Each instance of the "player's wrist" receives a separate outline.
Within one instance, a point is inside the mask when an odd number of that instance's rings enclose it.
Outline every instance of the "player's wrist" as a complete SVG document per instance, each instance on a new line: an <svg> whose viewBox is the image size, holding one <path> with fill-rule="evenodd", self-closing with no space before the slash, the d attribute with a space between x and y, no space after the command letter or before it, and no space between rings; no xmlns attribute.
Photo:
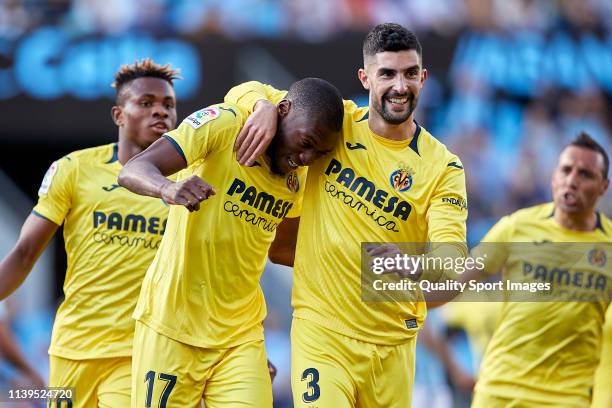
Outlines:
<svg viewBox="0 0 612 408"><path fill-rule="evenodd" d="M169 194L169 188L175 184L172 180L167 180L165 181L159 185L157 193L158 197L169 203L172 201L171 197Z"/></svg>
<svg viewBox="0 0 612 408"><path fill-rule="evenodd" d="M268 109L268 110L276 108L274 104L263 97L262 99L257 100L254 105L253 109L254 113L255 111Z"/></svg>

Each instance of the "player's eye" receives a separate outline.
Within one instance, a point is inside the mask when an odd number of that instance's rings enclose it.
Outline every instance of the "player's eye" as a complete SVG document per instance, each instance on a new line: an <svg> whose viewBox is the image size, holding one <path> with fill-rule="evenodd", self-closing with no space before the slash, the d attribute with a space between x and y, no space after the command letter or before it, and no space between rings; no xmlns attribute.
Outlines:
<svg viewBox="0 0 612 408"><path fill-rule="evenodd" d="M166 109L173 109L175 105L173 104L168 103L168 104L165 105Z"/></svg>
<svg viewBox="0 0 612 408"><path fill-rule="evenodd" d="M140 106L147 107L152 106L152 103L149 101L141 101L140 104Z"/></svg>

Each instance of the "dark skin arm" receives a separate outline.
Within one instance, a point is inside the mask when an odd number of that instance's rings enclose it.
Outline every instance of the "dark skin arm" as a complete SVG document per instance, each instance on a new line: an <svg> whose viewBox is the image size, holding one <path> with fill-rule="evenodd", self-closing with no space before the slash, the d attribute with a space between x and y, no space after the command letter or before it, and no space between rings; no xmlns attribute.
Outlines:
<svg viewBox="0 0 612 408"><path fill-rule="evenodd" d="M58 225L50 221L36 215L30 214L23 225L17 242L13 248L4 258L0 263L0 300L5 298L15 291L22 283L26 278L32 269L36 261L45 248L52 237L58 229Z"/></svg>
<svg viewBox="0 0 612 408"><path fill-rule="evenodd" d="M275 238L269 249L269 258L271 262L288 266L293 266L295 255L295 250L297 239L297 235L300 217L296 218L285 218L279 225L277 229Z"/></svg>
<svg viewBox="0 0 612 408"><path fill-rule="evenodd" d="M169 204L185 206L190 211L197 211L200 207L200 202L215 194L215 189L195 175L175 183L166 177L179 171L187 166L186 161L167 139L161 138L144 151L131 159L121 171L118 180L120 185L137 194L160 198Z"/></svg>
<svg viewBox="0 0 612 408"><path fill-rule="evenodd" d="M459 365L455 359L445 340L438 338L434 332L430 328L427 324L425 324L419 334L419 340L422 341L423 345L438 355L438 356L444 365L454 385L463 392L467 393L471 392L474 386L475 382L474 378L468 373L465 372Z"/></svg>
<svg viewBox="0 0 612 408"><path fill-rule="evenodd" d="M26 376L33 386L43 388L45 385L44 381L36 371L29 363L21 351L14 336L11 333L8 321L0 321L0 352L11 364L22 372Z"/></svg>

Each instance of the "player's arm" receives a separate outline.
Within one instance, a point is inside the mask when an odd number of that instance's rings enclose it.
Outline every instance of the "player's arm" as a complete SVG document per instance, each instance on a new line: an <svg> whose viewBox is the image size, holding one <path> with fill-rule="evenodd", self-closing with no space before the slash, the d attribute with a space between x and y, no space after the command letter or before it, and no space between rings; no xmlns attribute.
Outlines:
<svg viewBox="0 0 612 408"><path fill-rule="evenodd" d="M467 207L465 175L463 167L457 158L452 158L448 163L432 197L426 215L429 228L428 235L432 248L428 256L444 259L450 258L455 259L467 257L466 233ZM427 271L430 275L422 277L433 281L457 278L455 270L442 270L440 271Z"/></svg>
<svg viewBox="0 0 612 408"><path fill-rule="evenodd" d="M237 105L248 111L250 115L237 137L234 146L238 162L245 166L252 166L256 159L264 153L271 142L276 132L278 119L277 105L285 96L287 92L272 87L256 81L250 81L233 87L226 95L224 100Z"/></svg>
<svg viewBox="0 0 612 408"><path fill-rule="evenodd" d="M160 198L169 204L185 206L189 211L197 211L200 207L200 202L215 194L214 188L195 175L184 180L175 182L166 177L173 174L188 166L186 160L168 138L162 137L145 150L130 160L121 170L118 180L120 185L137 194Z"/></svg>
<svg viewBox="0 0 612 408"><path fill-rule="evenodd" d="M17 342L10 329L9 321L6 319L0 319L0 352L5 358L9 362L26 376L31 382L33 386L41 388L45 385L44 381L27 360L20 349Z"/></svg>
<svg viewBox="0 0 612 408"><path fill-rule="evenodd" d="M429 324L425 323L419 333L418 341L422 341L423 345L433 352L439 357L447 371L451 380L455 386L464 392L471 392L475 384L475 380L471 375L461 368L450 349L447 342L443 339L431 328Z"/></svg>
<svg viewBox="0 0 612 408"><path fill-rule="evenodd" d="M288 266L294 266L295 251L300 217L295 218L285 218L279 225L277 229L275 238L271 245L268 253L270 261L276 264L280 264Z"/></svg>
<svg viewBox="0 0 612 408"><path fill-rule="evenodd" d="M456 280L460 283L467 284L471 281L475 281L480 282L501 271L505 265L511 249L510 243L513 231L514 221L512 217L507 216L498 221L487 233L478 246L472 249L470 253L471 262L465 264L464 272L457 275ZM426 295L427 304L429 308L437 307L452 300L460 294L459 290L438 292L431 293Z"/></svg>
<svg viewBox="0 0 612 408"><path fill-rule="evenodd" d="M58 228L58 225L53 222L34 214L30 214L23 225L17 242L10 252L4 258L0 263L0 300L5 298L15 291L22 283L31 271L36 261Z"/></svg>

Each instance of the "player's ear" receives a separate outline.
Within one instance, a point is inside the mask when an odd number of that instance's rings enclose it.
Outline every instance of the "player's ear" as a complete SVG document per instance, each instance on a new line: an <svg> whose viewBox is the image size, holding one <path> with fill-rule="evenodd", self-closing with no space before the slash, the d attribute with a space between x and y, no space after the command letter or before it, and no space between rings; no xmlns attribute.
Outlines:
<svg viewBox="0 0 612 408"><path fill-rule="evenodd" d="M113 122L117 125L115 126L121 127L123 124L123 115L122 108L116 105L111 108L111 115Z"/></svg>
<svg viewBox="0 0 612 408"><path fill-rule="evenodd" d="M368 77L366 72L364 68L360 68L358 71L358 77L364 88L364 89L369 90L370 88Z"/></svg>
<svg viewBox="0 0 612 408"><path fill-rule="evenodd" d="M291 108L291 101L287 100L288 99L283 99L278 105L278 111L280 116L283 117L287 116Z"/></svg>
<svg viewBox="0 0 612 408"><path fill-rule="evenodd" d="M608 190L609 186L609 179L603 180L602 187L600 195L602 196L606 194Z"/></svg>
<svg viewBox="0 0 612 408"><path fill-rule="evenodd" d="M427 69L423 68L421 71L421 86L427 80L428 76L428 74Z"/></svg>

